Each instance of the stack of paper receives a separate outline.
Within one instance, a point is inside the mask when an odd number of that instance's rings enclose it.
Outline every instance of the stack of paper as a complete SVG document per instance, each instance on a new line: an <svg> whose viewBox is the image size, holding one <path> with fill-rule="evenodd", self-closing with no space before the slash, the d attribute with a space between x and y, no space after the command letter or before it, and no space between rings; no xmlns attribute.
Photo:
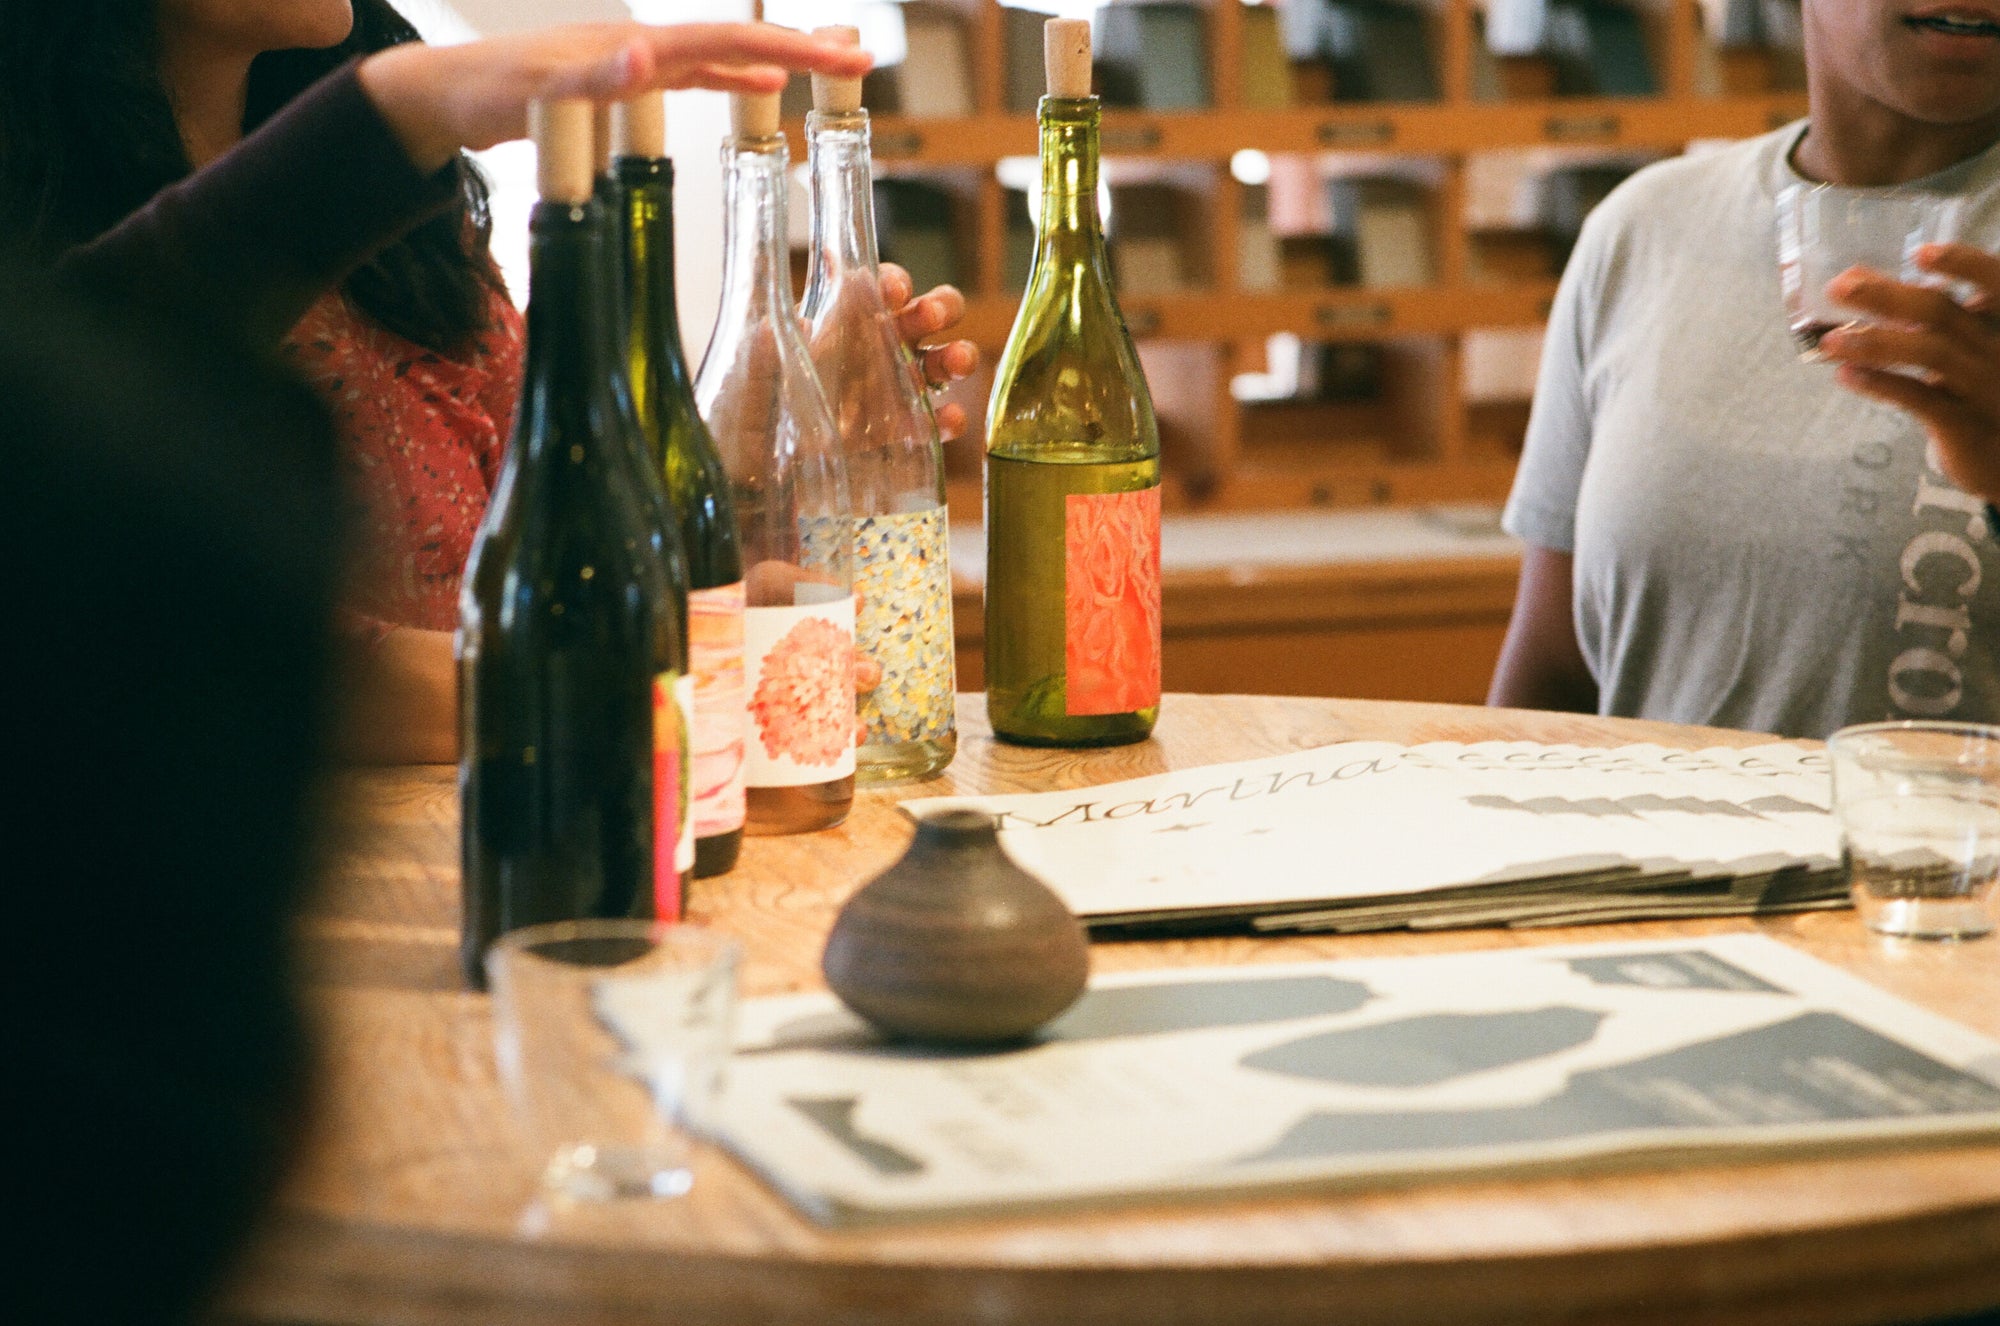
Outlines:
<svg viewBox="0 0 2000 1326"><path fill-rule="evenodd" d="M1211 103L1202 10L1185 0L1140 0L1100 8L1094 25L1096 74L1099 91L1105 105L1161 110L1204 109Z"/></svg>
<svg viewBox="0 0 2000 1326"><path fill-rule="evenodd" d="M1243 202L1239 226L1238 285L1244 291L1269 291L1279 289L1282 283L1281 256L1278 237L1273 230L1269 213L1268 188L1264 185L1244 185Z"/></svg>
<svg viewBox="0 0 2000 1326"><path fill-rule="evenodd" d="M1242 97L1244 106L1259 109L1283 109L1295 104L1297 93L1292 68L1286 52L1278 10L1268 4L1243 8Z"/></svg>
<svg viewBox="0 0 2000 1326"><path fill-rule="evenodd" d="M1163 182L1123 185L1113 191L1111 256L1119 292L1128 295L1170 294L1194 284L1200 256L1188 250L1199 230L1195 199L1182 190Z"/></svg>
<svg viewBox="0 0 2000 1326"><path fill-rule="evenodd" d="M1333 266L1336 283L1378 287L1424 286L1434 281L1433 230L1426 189L1411 181L1392 177L1340 178L1329 181L1328 188L1332 217Z"/></svg>
<svg viewBox="0 0 2000 1326"><path fill-rule="evenodd" d="M1005 67L1005 99L1007 110L1034 113L1046 88L1044 29L1050 14L1039 10L1007 6L1002 8Z"/></svg>
<svg viewBox="0 0 2000 1326"><path fill-rule="evenodd" d="M901 6L908 54L894 70L896 110L905 115L921 117L954 117L972 114L972 80L967 48L967 35L959 13L947 6L922 0L914 0Z"/></svg>
<svg viewBox="0 0 2000 1326"><path fill-rule="evenodd" d="M1335 101L1436 101L1440 95L1425 7L1391 0L1287 0L1280 10L1285 48L1294 60L1324 62L1331 74Z"/></svg>
<svg viewBox="0 0 2000 1326"><path fill-rule="evenodd" d="M1688 1158L2000 1134L2000 1053L1992 1041L1759 935L1501 951L1426 957L1143 972L1102 977L1030 1046L972 1053L884 1044L825 994L751 1000L744 1007L721 1128L726 1144L811 1217L829 1223L1287 1188L1659 1157Z"/></svg>
<svg viewBox="0 0 2000 1326"><path fill-rule="evenodd" d="M999 816L1002 844L1017 862L1048 882L1097 935L1541 925L1665 916L1749 914L1844 905L1846 897L1825 755L1791 743L1691 752L1650 745L1603 748L1518 742L1396 744L1352 741L1294 754L1071 791L991 798L936 798L903 803L913 816L966 806Z"/></svg>

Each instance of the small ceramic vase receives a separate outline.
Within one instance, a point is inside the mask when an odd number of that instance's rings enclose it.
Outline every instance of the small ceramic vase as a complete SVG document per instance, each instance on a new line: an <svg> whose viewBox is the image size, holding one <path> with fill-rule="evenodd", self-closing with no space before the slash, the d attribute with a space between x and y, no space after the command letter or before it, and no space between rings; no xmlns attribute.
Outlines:
<svg viewBox="0 0 2000 1326"><path fill-rule="evenodd" d="M919 822L913 846L896 864L851 896L836 920L822 958L828 986L855 1012L890 1037L953 1044L994 1044L1022 1040L1069 1007L1083 991L1089 972L1089 946L1082 926L1054 891L1014 863L999 846L994 819L977 811L950 811Z"/></svg>

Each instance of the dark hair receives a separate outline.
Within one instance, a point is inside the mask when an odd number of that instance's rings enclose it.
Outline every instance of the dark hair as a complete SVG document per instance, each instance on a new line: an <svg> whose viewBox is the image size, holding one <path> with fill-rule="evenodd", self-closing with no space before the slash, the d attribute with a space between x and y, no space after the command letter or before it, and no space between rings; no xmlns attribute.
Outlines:
<svg viewBox="0 0 2000 1326"><path fill-rule="evenodd" d="M10 1241L8 1301L22 1322L184 1326L209 1297L293 1157L310 1112L310 1055L297 993L293 934L312 866L313 790L325 749L334 682L333 608L341 569L336 440L322 405L267 362L206 339L198 325L150 325L134 310L95 309L0 264L0 559L43 568L10 584L10 609L36 625L34 647L0 651L0 695L31 698L8 717L9 752L28 773L0 801L0 830L9 852L9 966L14 988L38 994L33 1011L10 1018L4 1054L28 1117L9 1178L36 1197L35 1217Z"/></svg>
<svg viewBox="0 0 2000 1326"><path fill-rule="evenodd" d="M46 258L104 233L191 170L158 66L156 0L0 0L0 231ZM501 286L486 249L490 228L486 184L467 159L458 160L460 204L422 224L349 276L343 288L354 306L385 328L438 352L450 352L486 325L490 294ZM244 129L253 130L306 88L353 57L419 39L415 29L385 0L352 0L355 22L347 39L330 49L266 52L252 65Z"/></svg>

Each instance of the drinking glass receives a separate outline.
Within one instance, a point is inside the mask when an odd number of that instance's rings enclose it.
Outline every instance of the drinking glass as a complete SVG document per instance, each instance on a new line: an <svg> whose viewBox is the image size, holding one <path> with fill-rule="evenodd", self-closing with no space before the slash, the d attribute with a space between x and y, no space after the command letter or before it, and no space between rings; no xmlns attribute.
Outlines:
<svg viewBox="0 0 2000 1326"><path fill-rule="evenodd" d="M581 1201L678 1195L689 1189L693 1141L709 1132L732 1038L740 948L733 940L699 927L634 920L562 922L517 930L499 938L487 955L500 1079L529 1138L549 1155L542 1184L551 1195Z"/></svg>
<svg viewBox="0 0 2000 1326"><path fill-rule="evenodd" d="M1928 939L1966 939L1994 931L1995 882L2000 878L2000 727L1970 723L1907 721L1846 727L1829 738L1835 811L1843 833L1843 856L1856 909L1870 929L1887 935Z"/></svg>
<svg viewBox="0 0 2000 1326"><path fill-rule="evenodd" d="M1843 306L1826 294L1827 284L1850 267L1864 266L1913 284L1941 284L1937 278L1914 265L1914 254L1922 244L1948 241L1957 230L1958 200L1918 191L1862 190L1829 185L1791 184L1777 195L1777 229L1781 283L1790 326L1806 361L1820 359L1819 344L1828 331L1866 319L1861 311Z"/></svg>

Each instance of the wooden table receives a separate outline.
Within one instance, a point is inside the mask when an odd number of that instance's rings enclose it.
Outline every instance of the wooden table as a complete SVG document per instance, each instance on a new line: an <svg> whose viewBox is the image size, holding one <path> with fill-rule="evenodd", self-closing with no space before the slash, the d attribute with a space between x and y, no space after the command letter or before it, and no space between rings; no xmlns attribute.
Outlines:
<svg viewBox="0 0 2000 1326"><path fill-rule="evenodd" d="M307 1161L250 1258L229 1305L237 1319L296 1323L871 1323L1481 1323L1880 1323L2000 1305L2000 1145L1955 1145L1731 1164L1452 1182L1283 1199L1229 1200L836 1233L814 1228L726 1158L706 1157L688 1198L554 1215L528 1204L534 1162L516 1144L493 1073L487 1000L460 989L455 963L457 827L450 769L357 774L344 783L346 845L308 928L307 952L328 1061L323 1119ZM1033 751L994 744L977 697L960 700L965 743L946 780L921 789L989 792L1074 786L1364 737L1397 740L1517 738L1608 744L1642 738L1680 746L1756 741L1745 735L1557 715L1356 701L1173 696L1154 742L1101 752ZM697 915L744 938L749 994L815 988L819 949L837 906L856 884L895 858L910 834L890 794L869 794L842 828L811 836L750 841L737 872L701 886ZM1868 938L1847 911L1773 919L1753 928L1847 967L1881 986L2000 1038L2000 942L1901 948ZM1743 930L1751 923L1712 921L1558 931L1198 941L1100 946L1098 969L1414 953Z"/></svg>

